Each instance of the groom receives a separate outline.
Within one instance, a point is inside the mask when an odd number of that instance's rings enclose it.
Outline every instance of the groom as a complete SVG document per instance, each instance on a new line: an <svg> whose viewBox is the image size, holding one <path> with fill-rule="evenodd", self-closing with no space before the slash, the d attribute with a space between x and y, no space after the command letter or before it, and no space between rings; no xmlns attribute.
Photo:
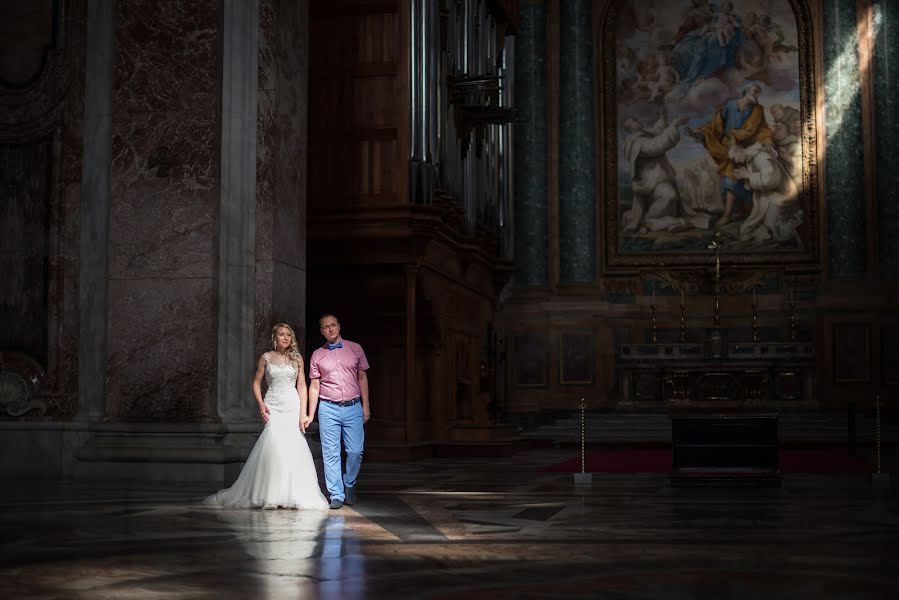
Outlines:
<svg viewBox="0 0 899 600"><path fill-rule="evenodd" d="M330 509L340 509L344 504L351 505L356 503L356 480L360 469L364 442L364 424L370 419L368 382L366 372L369 367L364 351L359 344L342 339L340 335L340 325L335 315L325 314L319 319L320 331L327 343L314 351L311 357L308 415L304 419L304 427L313 419L320 399L319 428L326 485L330 498ZM347 456L345 474L342 475L341 454L341 437Z"/></svg>

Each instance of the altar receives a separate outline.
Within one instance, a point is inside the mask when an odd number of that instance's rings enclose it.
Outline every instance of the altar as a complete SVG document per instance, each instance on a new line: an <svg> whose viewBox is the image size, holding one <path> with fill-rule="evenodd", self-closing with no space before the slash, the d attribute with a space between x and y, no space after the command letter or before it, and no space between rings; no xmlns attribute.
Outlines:
<svg viewBox="0 0 899 600"><path fill-rule="evenodd" d="M684 343L628 344L620 346L617 358L617 374L621 396L619 406L626 408L665 408L669 410L749 410L817 407L815 392L815 364L814 347L811 342L738 342L724 345L724 352L710 353L708 344Z"/></svg>

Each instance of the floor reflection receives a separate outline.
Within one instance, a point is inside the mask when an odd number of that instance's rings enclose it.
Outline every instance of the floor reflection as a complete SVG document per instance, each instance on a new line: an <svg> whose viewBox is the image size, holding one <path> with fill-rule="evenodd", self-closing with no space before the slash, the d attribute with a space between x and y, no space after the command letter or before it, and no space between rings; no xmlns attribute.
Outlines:
<svg viewBox="0 0 899 600"><path fill-rule="evenodd" d="M575 488L570 474L545 471L546 467L568 457L556 450L524 452L507 459L366 464L358 506L322 511L213 509L200 502L213 489L153 486L124 489L119 485L67 484L29 488L19 483L0 498L0 598L132 600L229 598L420 599L589 598L702 600L716 598L841 598L866 599L899 597L899 556L891 550L899 533L899 498L894 490L874 490L868 477L785 476L783 490L672 490L661 475L594 474L592 488Z"/></svg>
<svg viewBox="0 0 899 600"><path fill-rule="evenodd" d="M259 589L255 597L268 600L290 597L295 594L299 597L314 597L320 580L320 558L328 553L329 537L328 513L323 511L275 510L237 510L211 509L212 514L232 531L243 555L251 559L246 568L258 576Z"/></svg>
<svg viewBox="0 0 899 600"><path fill-rule="evenodd" d="M346 530L346 518L342 516L328 519L323 532L318 574L322 583L319 589L319 598L331 600L345 599L352 600L365 598L365 559L358 546L351 541L351 535Z"/></svg>

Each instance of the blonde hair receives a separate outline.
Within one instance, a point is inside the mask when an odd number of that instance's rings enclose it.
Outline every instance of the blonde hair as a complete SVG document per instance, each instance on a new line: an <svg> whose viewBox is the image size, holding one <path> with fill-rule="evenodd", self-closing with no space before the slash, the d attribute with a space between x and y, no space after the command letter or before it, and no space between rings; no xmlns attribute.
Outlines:
<svg viewBox="0 0 899 600"><path fill-rule="evenodd" d="M277 346L276 337L279 329L285 328L291 333L291 342L287 349L287 356L294 364L298 368L302 361L302 357L299 351L295 333L291 326L286 323L279 323L273 326L271 336L272 348L276 350Z"/></svg>

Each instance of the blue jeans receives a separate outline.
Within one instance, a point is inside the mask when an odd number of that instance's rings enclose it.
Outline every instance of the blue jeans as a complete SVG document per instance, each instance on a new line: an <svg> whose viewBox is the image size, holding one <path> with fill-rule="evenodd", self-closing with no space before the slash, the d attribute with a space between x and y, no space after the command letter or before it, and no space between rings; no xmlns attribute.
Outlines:
<svg viewBox="0 0 899 600"><path fill-rule="evenodd" d="M319 429L326 486L331 500L345 500L345 487L354 487L360 469L364 442L363 412L362 403L359 402L351 406L340 406L327 401L319 401ZM347 456L345 474L342 473L341 456L341 437Z"/></svg>

